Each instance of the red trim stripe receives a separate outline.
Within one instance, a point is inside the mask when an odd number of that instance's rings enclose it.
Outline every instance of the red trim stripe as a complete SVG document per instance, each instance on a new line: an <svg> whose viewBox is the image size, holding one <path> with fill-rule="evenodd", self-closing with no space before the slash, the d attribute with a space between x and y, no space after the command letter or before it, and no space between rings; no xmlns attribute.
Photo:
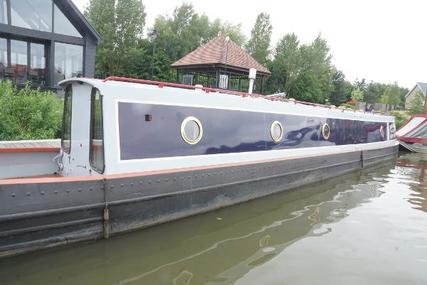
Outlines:
<svg viewBox="0 0 427 285"><path fill-rule="evenodd" d="M399 140L407 143L414 143L427 144L427 138L423 138L409 137L399 137Z"/></svg>
<svg viewBox="0 0 427 285"><path fill-rule="evenodd" d="M61 150L60 149L59 147L18 147L16 148L0 148L0 153L44 153L48 152L57 153Z"/></svg>
<svg viewBox="0 0 427 285"><path fill-rule="evenodd" d="M17 184L44 183L68 182L95 181L106 179L110 179L129 178L133 177L155 175L159 174L178 173L189 171L193 171L235 166L257 164L290 160L297 159L306 158L336 154L340 154L352 152L356 150L349 150L340 152L332 151L323 153L319 153L308 156L304 155L282 158L263 160L258 160L234 163L228 163L212 165L207 165L194 167L176 168L157 170L137 172L114 174L95 176L83 176L65 177L61 176L57 177L50 177L36 178L32 177L17 179L19 178L6 179L0 180L0 185Z"/></svg>

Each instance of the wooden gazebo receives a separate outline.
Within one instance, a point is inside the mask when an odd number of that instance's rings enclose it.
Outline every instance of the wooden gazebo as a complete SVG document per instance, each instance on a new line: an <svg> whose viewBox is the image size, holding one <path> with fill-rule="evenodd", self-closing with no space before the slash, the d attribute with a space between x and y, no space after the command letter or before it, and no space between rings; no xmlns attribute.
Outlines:
<svg viewBox="0 0 427 285"><path fill-rule="evenodd" d="M257 70L254 92L263 93L263 86L265 77L271 74L269 70L258 62L238 45L227 37L223 36L218 36L207 43L199 47L174 63L170 66L177 70L177 82L191 85L200 84L206 87L220 88L225 89L243 91L247 91L249 84L248 76L250 67Z"/></svg>

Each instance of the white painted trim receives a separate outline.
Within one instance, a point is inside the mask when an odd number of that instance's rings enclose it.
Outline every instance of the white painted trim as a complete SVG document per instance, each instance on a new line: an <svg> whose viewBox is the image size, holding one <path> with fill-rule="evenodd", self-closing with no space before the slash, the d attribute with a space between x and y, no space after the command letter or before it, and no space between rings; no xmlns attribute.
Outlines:
<svg viewBox="0 0 427 285"><path fill-rule="evenodd" d="M243 163L270 160L290 159L304 157L313 157L331 154L335 154L367 150L381 149L398 145L396 140L389 141L363 144L357 144L337 146L329 146L291 149L273 150L248 152L234 153L182 156L155 158L128 160L124 160L118 161L116 165L109 174L114 174L158 170L207 166L224 164Z"/></svg>

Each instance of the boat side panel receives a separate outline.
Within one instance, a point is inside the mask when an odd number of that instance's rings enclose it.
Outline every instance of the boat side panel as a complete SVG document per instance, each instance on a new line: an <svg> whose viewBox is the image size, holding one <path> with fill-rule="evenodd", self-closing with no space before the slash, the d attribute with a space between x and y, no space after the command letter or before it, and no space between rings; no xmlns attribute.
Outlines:
<svg viewBox="0 0 427 285"><path fill-rule="evenodd" d="M182 156L260 151L316 147L338 145L361 144L386 141L387 122L369 122L313 117L306 117L258 112L237 111L202 108L119 102L118 110L120 159L125 160ZM200 142L195 145L189 145L181 138L181 123L189 116L197 117L203 125L203 136ZM284 135L281 142L275 143L271 137L270 132L271 124L276 120L284 126ZM328 140L322 136L322 126L326 123L331 127L331 134ZM384 131L383 136L379 133L382 127Z"/></svg>
<svg viewBox="0 0 427 285"><path fill-rule="evenodd" d="M56 183L0 185L0 256L33 250L39 248L68 243L79 240L98 237L102 235L103 223L103 211L105 204L104 186L101 179L97 181L87 181Z"/></svg>
<svg viewBox="0 0 427 285"><path fill-rule="evenodd" d="M118 233L191 215L230 205L285 190L320 181L370 165L393 158L397 152L397 146L383 150L366 152L366 162L362 162L363 157L361 152L356 152L324 156L316 158L304 158L296 160L272 162L263 164L247 165L187 172L178 176L173 173L142 177L108 180L110 217L112 234Z"/></svg>
<svg viewBox="0 0 427 285"><path fill-rule="evenodd" d="M392 158L398 148L394 146L383 150L361 151L321 156L314 158L305 158L248 165L240 165L196 170L178 173L173 172L128 178L110 178L106 175L106 180L86 181L69 183L7 184L0 186L0 256L9 255L83 240L100 238L112 234L116 234L230 205L273 193L324 180L383 160Z"/></svg>

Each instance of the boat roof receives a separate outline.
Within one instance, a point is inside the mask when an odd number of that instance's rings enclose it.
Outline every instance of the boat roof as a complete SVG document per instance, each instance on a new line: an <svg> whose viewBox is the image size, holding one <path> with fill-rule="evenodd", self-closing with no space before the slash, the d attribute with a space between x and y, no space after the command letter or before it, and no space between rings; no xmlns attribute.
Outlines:
<svg viewBox="0 0 427 285"><path fill-rule="evenodd" d="M396 133L396 136L400 141L412 143L427 143L427 128L426 130L427 122L427 114L420 114L412 116Z"/></svg>
<svg viewBox="0 0 427 285"><path fill-rule="evenodd" d="M377 113L367 112L359 110L354 110L346 108L337 107L333 105L327 105L302 101L296 100L292 98L284 98L280 96L273 96L257 94L251 94L244 92L216 88L204 87L201 85L187 85L183 84L149 80L121 77L112 76L104 79L99 79L80 77L67 79L59 82L59 86L64 86L69 83L78 82L86 83L100 90L104 95L109 87L127 87L140 89L143 86L156 86L159 88L167 88L192 90L206 93L226 95L232 95L249 98L264 99L264 100L286 102L290 103L322 108L337 112L349 113L363 115L367 117L374 117L382 120L393 121L395 117Z"/></svg>

